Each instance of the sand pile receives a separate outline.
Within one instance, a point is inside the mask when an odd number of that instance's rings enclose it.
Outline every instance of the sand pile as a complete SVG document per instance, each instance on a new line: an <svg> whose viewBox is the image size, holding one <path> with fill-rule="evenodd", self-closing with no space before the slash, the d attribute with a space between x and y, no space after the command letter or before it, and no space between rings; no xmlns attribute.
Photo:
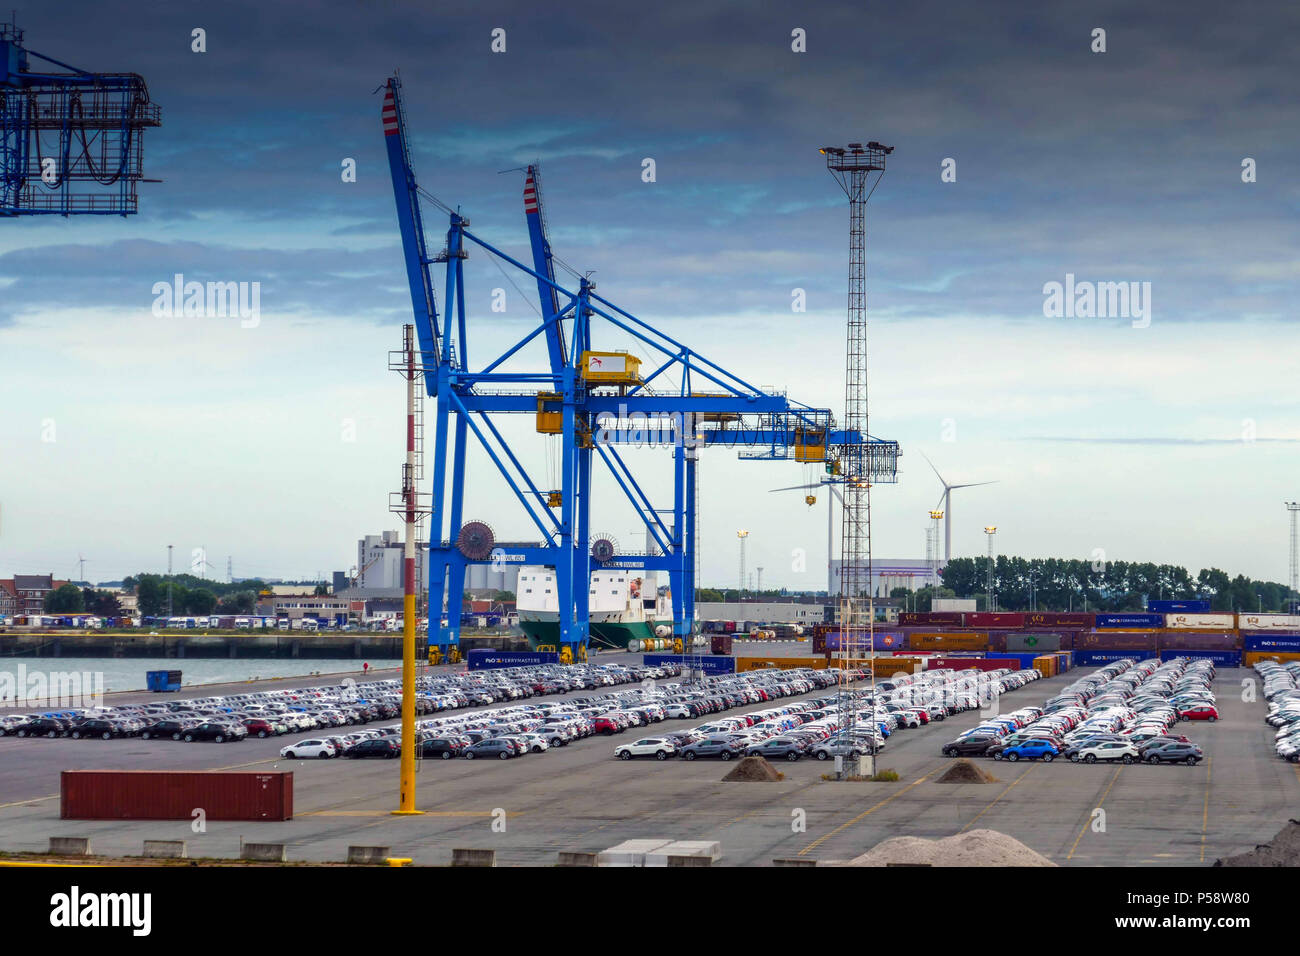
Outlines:
<svg viewBox="0 0 1300 956"><path fill-rule="evenodd" d="M998 780L968 759L960 759L934 782L955 784L966 783L982 784L999 782Z"/></svg>
<svg viewBox="0 0 1300 956"><path fill-rule="evenodd" d="M1289 867L1300 866L1300 820L1290 820L1269 843L1257 845L1255 849L1242 854L1217 860L1213 866L1238 867Z"/></svg>
<svg viewBox="0 0 1300 956"><path fill-rule="evenodd" d="M1055 866L1050 860L1011 837L996 831L981 829L936 840L908 837L898 837L885 840L866 853L852 860L827 864L843 866L927 865L939 867L964 867Z"/></svg>
<svg viewBox="0 0 1300 956"><path fill-rule="evenodd" d="M724 782L731 781L754 782L771 781L779 781L784 777L764 758L756 756L744 757L723 779Z"/></svg>

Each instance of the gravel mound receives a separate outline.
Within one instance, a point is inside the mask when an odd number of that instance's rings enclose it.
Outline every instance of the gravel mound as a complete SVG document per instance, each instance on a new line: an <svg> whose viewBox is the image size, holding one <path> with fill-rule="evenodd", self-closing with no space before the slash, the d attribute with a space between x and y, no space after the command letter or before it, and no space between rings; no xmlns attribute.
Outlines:
<svg viewBox="0 0 1300 956"><path fill-rule="evenodd" d="M1255 849L1242 854L1217 860L1213 865L1228 867L1291 867L1300 866L1300 820L1290 820L1275 836L1269 843L1257 845Z"/></svg>
<svg viewBox="0 0 1300 956"><path fill-rule="evenodd" d="M744 758L727 774L721 779L725 782L731 781L754 782L779 781L784 777L764 757L750 756Z"/></svg>
<svg viewBox="0 0 1300 956"><path fill-rule="evenodd" d="M925 865L940 867L960 867L1057 866L1049 860L1008 835L984 828L936 840L911 837L898 837L885 840L866 853L851 860L828 865L852 866Z"/></svg>
<svg viewBox="0 0 1300 956"><path fill-rule="evenodd" d="M959 760L934 782L958 784L968 783L981 784L998 782L998 780L971 761L963 758Z"/></svg>

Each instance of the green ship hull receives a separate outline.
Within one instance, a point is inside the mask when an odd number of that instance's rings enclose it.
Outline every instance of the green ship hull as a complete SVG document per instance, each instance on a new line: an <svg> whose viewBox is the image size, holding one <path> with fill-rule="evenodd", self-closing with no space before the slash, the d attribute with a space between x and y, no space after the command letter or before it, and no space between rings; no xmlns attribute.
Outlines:
<svg viewBox="0 0 1300 956"><path fill-rule="evenodd" d="M654 625L650 622L623 623L619 622L605 622L590 624L591 644L625 651L630 640L648 640L654 638ZM557 621L535 620L521 620L519 625L528 640L530 649L536 650L540 646L559 647L559 626Z"/></svg>

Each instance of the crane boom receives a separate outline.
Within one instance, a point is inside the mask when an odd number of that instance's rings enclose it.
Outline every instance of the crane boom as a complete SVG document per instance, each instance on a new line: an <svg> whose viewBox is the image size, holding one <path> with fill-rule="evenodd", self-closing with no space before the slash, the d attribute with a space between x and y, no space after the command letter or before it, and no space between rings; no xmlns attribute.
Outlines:
<svg viewBox="0 0 1300 956"><path fill-rule="evenodd" d="M406 134L405 116L401 104L399 78L394 76L387 80L382 109L382 119L406 268L419 344L426 365L436 364L439 352L440 331L424 231L419 203L418 187L411 163Z"/></svg>
<svg viewBox="0 0 1300 956"><path fill-rule="evenodd" d="M549 323L545 333L552 372L561 372L566 362L562 325L556 317L559 312L559 300L555 287L542 280L544 276L553 284L555 280L553 257L545 226L540 191L539 172L536 165L528 165L524 193L524 205L533 261L533 269L538 274L537 283L543 323Z"/></svg>

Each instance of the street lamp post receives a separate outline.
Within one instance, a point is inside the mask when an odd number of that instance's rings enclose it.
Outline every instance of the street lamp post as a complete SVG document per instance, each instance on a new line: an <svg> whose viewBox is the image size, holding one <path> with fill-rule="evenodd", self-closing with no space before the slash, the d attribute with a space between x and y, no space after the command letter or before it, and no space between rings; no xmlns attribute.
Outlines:
<svg viewBox="0 0 1300 956"><path fill-rule="evenodd" d="M740 543L739 592L739 600L743 601L745 586L745 570L746 548L746 541L749 534L748 530L740 529L736 532Z"/></svg>
<svg viewBox="0 0 1300 956"><path fill-rule="evenodd" d="M997 527L991 525L983 527L988 540L987 592L986 599L987 610L991 611L995 610L993 591L993 537L997 531Z"/></svg>

